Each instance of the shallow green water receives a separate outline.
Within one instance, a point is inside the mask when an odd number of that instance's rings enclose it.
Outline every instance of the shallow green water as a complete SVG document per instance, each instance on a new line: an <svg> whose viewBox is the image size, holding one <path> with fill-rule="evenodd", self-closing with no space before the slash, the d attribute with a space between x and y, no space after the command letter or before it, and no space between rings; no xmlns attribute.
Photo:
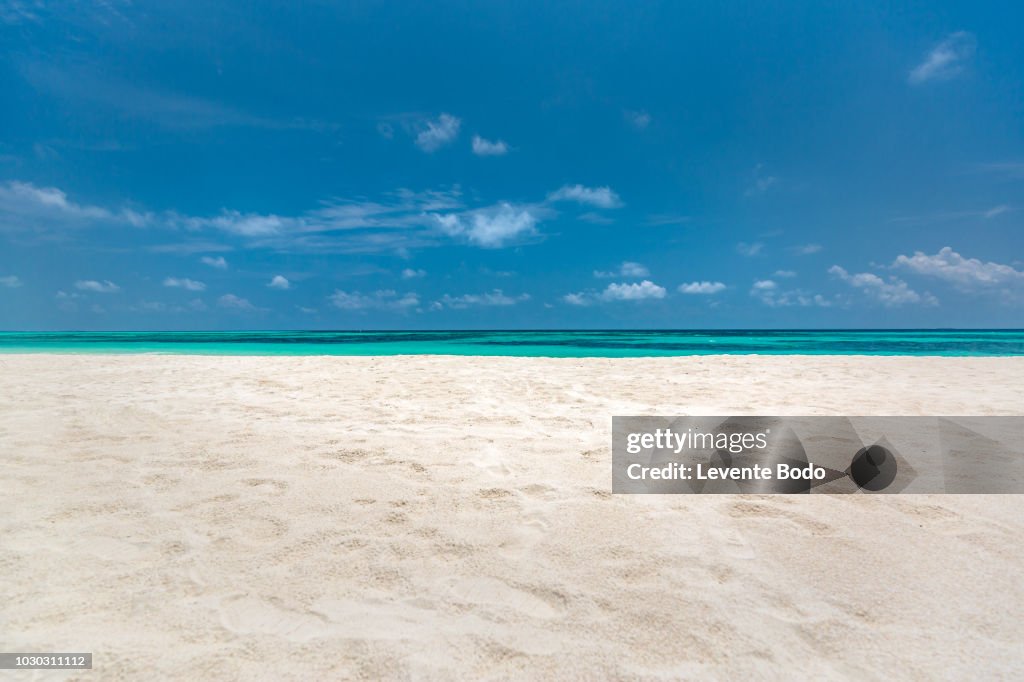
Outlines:
<svg viewBox="0 0 1024 682"><path fill-rule="evenodd" d="M426 354L571 357L629 357L728 354L768 354L958 356L1005 356L1024 355L1024 330L864 330L766 331L762 330L668 331L432 331L426 332L262 331L240 332L0 332L0 352L151 353L249 355L411 355Z"/></svg>

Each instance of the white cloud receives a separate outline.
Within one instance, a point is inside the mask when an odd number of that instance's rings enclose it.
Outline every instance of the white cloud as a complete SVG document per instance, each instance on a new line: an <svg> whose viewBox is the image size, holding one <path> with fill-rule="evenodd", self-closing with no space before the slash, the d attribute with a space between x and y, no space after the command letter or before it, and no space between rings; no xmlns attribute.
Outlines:
<svg viewBox="0 0 1024 682"><path fill-rule="evenodd" d="M336 200L304 215L302 227L305 231L325 231L404 228L420 226L430 221L426 214L439 211L462 209L461 191L457 188L419 192L403 189L387 194L385 200L377 201L363 199L349 200Z"/></svg>
<svg viewBox="0 0 1024 682"><path fill-rule="evenodd" d="M918 274L929 276L952 283L963 289L970 289L1024 284L1024 272L1016 269L1009 265L992 262L986 262L973 258L965 258L947 246L943 248L936 254L928 255L918 251L911 256L901 255L896 258L893 266L906 268Z"/></svg>
<svg viewBox="0 0 1024 682"><path fill-rule="evenodd" d="M832 302L819 294L814 294L797 289L789 290L782 290L774 280L767 279L755 281L750 291L750 295L756 298L769 307L789 307L793 306L808 307L812 306L823 307L829 307Z"/></svg>
<svg viewBox="0 0 1024 682"><path fill-rule="evenodd" d="M369 309L404 310L418 306L420 302L418 295L411 292L400 295L395 290L379 290L370 294L364 294L358 291L348 292L336 289L328 298L332 304L339 309L352 311Z"/></svg>
<svg viewBox="0 0 1024 682"><path fill-rule="evenodd" d="M7 288L17 288L22 286L23 284L19 277L14 275L9 275L0 277L0 286Z"/></svg>
<svg viewBox="0 0 1024 682"><path fill-rule="evenodd" d="M744 256L751 257L758 255L763 251L764 244L760 242L751 243L741 242L736 245L737 252Z"/></svg>
<svg viewBox="0 0 1024 682"><path fill-rule="evenodd" d="M565 294L561 300L567 304L579 306L587 306L595 303L623 301L638 301L650 299L663 299L666 295L666 289L647 279L640 282L626 283L627 282L609 284L603 291L597 292L593 290Z"/></svg>
<svg viewBox="0 0 1024 682"><path fill-rule="evenodd" d="M0 189L5 202L14 199L22 200L25 204L51 208L55 210L90 218L106 218L111 216L108 210L99 207L82 205L69 201L66 194L57 188L49 187L40 188L28 183L13 181L5 184Z"/></svg>
<svg viewBox="0 0 1024 682"><path fill-rule="evenodd" d="M70 200L62 190L52 187L37 187L31 183L10 181L0 184L0 229L35 229L59 227L80 227L98 224L142 227L152 220L152 216L129 208L114 211L98 206L77 203Z"/></svg>
<svg viewBox="0 0 1024 682"><path fill-rule="evenodd" d="M425 127L416 136L415 143L423 152L432 153L443 146L452 142L458 135L461 124L461 119L443 112L436 120L428 120L424 122Z"/></svg>
<svg viewBox="0 0 1024 682"><path fill-rule="evenodd" d="M907 283L893 276L887 281L872 273L849 274L843 267L836 265L829 269L829 273L837 277L851 286L862 290L866 294L888 307L894 307L909 304L917 304L934 305L938 303L937 299L929 293L920 294L909 287Z"/></svg>
<svg viewBox="0 0 1024 682"><path fill-rule="evenodd" d="M487 248L496 248L518 239L535 234L538 220L533 208L524 206L516 206L506 202L501 202L495 206L457 214L433 215L440 230L450 236L463 238L479 246Z"/></svg>
<svg viewBox="0 0 1024 682"><path fill-rule="evenodd" d="M328 202L317 208L295 216L251 213L226 209L214 216L190 216L175 212L145 213L129 208L112 209L73 202L60 189L35 187L27 182L0 183L0 229L50 231L65 228L108 227L149 227L186 234L214 230L244 238L252 244L264 247L305 248L322 252L333 246L346 253L379 251L426 244L425 235L434 224L427 212L461 208L457 190L414 193L403 189L391 194L393 200L387 204L364 200ZM183 243L150 247L152 251L188 253L205 250L218 250L219 245L187 239ZM205 256L201 261L210 267L227 268L227 262L221 257ZM358 235L344 236L341 232L358 231ZM419 230L419 240L410 233Z"/></svg>
<svg viewBox="0 0 1024 682"><path fill-rule="evenodd" d="M566 185L548 195L549 201L572 201L582 204L608 209L621 207L623 204L618 194L607 186L591 188L579 184Z"/></svg>
<svg viewBox="0 0 1024 682"><path fill-rule="evenodd" d="M599 296L606 301L635 301L649 299L663 299L666 294L665 288L659 286L647 279L639 283L611 283Z"/></svg>
<svg viewBox="0 0 1024 682"><path fill-rule="evenodd" d="M624 113L626 119L632 126L638 130L645 130L649 125L651 121L651 116L645 111L626 110Z"/></svg>
<svg viewBox="0 0 1024 682"><path fill-rule="evenodd" d="M958 75L964 71L966 62L972 58L976 49L976 40L972 33L959 31L951 34L927 53L923 60L909 72L908 82L913 85L920 85L928 82L948 80Z"/></svg>
<svg viewBox="0 0 1024 682"><path fill-rule="evenodd" d="M999 205L987 210L983 214L986 219L990 219L1010 211L1011 207L1007 205Z"/></svg>
<svg viewBox="0 0 1024 682"><path fill-rule="evenodd" d="M618 277L637 278L637 279L649 276L649 270L643 265L636 262L624 261L616 271L594 271L594 277L599 278L611 278Z"/></svg>
<svg viewBox="0 0 1024 682"><path fill-rule="evenodd" d="M164 287L181 288L190 291L203 291L206 287L205 283L185 278L168 277L163 282Z"/></svg>
<svg viewBox="0 0 1024 682"><path fill-rule="evenodd" d="M620 274L625 277L632 277L637 278L649 276L649 270L640 263L627 261L622 263L620 270Z"/></svg>
<svg viewBox="0 0 1024 682"><path fill-rule="evenodd" d="M472 149L473 153L479 156L498 156L505 155L508 151L508 146L503 140L491 141L484 138L478 135L474 135L472 139Z"/></svg>
<svg viewBox="0 0 1024 682"><path fill-rule="evenodd" d="M286 290L290 289L291 285L290 281L286 278L280 275L276 275L268 282L267 287L279 290Z"/></svg>
<svg viewBox="0 0 1024 682"><path fill-rule="evenodd" d="M800 245L791 248L796 255L811 255L819 252L823 250L823 248L820 244L812 243Z"/></svg>
<svg viewBox="0 0 1024 682"><path fill-rule="evenodd" d="M185 218L183 222L187 228L192 229L215 228L231 234L247 237L267 237L281 234L301 227L302 223L299 219L278 216L271 214L265 215L250 213L244 213L233 210L225 210L220 215L206 218L196 217Z"/></svg>
<svg viewBox="0 0 1024 682"><path fill-rule="evenodd" d="M179 243L147 247L154 252L197 253L229 249L208 240L198 240L192 235L205 231L217 231L245 240L245 246L303 252L358 254L388 252L406 254L412 249L440 245L439 232L485 247L498 247L536 233L537 221L554 211L544 205L501 203L468 210L460 200L460 189L418 192L403 189L390 193L385 201L335 199L297 215L258 214L226 209L214 216L190 216L171 211L143 214L130 209L113 209L76 204L57 188L38 188L25 183L0 183L0 229L48 231L64 227L87 227L140 225L182 235ZM201 256L201 262L210 267L225 269L229 266L223 256Z"/></svg>
<svg viewBox="0 0 1024 682"><path fill-rule="evenodd" d="M435 309L449 308L454 309L461 309L479 306L510 306L530 299L529 295L525 293L515 296L505 295L501 289L495 289L491 292L480 294L467 294L459 296L453 296L446 294L440 299L434 302L431 307Z"/></svg>
<svg viewBox="0 0 1024 682"><path fill-rule="evenodd" d="M205 256L200 259L203 264L219 269L227 269L228 264L225 258L221 256L213 257Z"/></svg>
<svg viewBox="0 0 1024 682"><path fill-rule="evenodd" d="M462 208L459 189L418 192L403 189L390 193L386 201L359 200L331 200L314 209L295 215L262 214L225 209L215 216L192 216L171 212L149 215L149 224L167 230L188 234L208 230L213 230L243 238L252 246L331 253L363 253L394 251L437 244L435 222L429 212ZM162 251L178 250L184 252L214 249L209 241L194 245L175 245L159 247ZM222 257L205 256L201 262L211 267L226 269L228 264ZM0 218L3 212L3 202L0 198Z"/></svg>
<svg viewBox="0 0 1024 682"><path fill-rule="evenodd" d="M790 270L778 270L773 273L773 277L782 278L792 278L797 276L797 272Z"/></svg>
<svg viewBox="0 0 1024 682"><path fill-rule="evenodd" d="M222 296L218 299L218 305L224 308L246 312L254 312L259 309L246 299L230 293Z"/></svg>
<svg viewBox="0 0 1024 682"><path fill-rule="evenodd" d="M58 308L64 311L74 311L78 309L77 300L83 298L81 294L74 292L69 293L62 290L56 293L55 298Z"/></svg>
<svg viewBox="0 0 1024 682"><path fill-rule="evenodd" d="M710 295L718 293L727 288L724 283L716 281L695 281L688 283L681 284L678 288L678 292L686 294L705 295Z"/></svg>
<svg viewBox="0 0 1024 682"><path fill-rule="evenodd" d="M75 283L75 287L80 290L98 293L114 293L120 291L120 287L114 283L108 280L101 281L93 280L80 280Z"/></svg>
<svg viewBox="0 0 1024 682"><path fill-rule="evenodd" d="M760 298L770 305L769 300L774 298L774 292L778 291L778 286L776 282L772 280L759 280L754 282L750 294Z"/></svg>
<svg viewBox="0 0 1024 682"><path fill-rule="evenodd" d="M424 277L427 275L426 270L418 269L406 268L402 270L401 277L404 279L412 279Z"/></svg>

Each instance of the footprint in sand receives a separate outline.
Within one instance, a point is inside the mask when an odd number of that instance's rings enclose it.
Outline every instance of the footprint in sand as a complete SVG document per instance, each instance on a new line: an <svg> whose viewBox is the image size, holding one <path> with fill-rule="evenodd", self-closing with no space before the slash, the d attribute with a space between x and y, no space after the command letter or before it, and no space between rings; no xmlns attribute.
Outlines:
<svg viewBox="0 0 1024 682"><path fill-rule="evenodd" d="M262 599L250 596L240 596L223 600L219 606L220 620L223 627L236 634L255 634L279 636L292 641L304 641L333 634L331 624L321 617L280 607Z"/></svg>
<svg viewBox="0 0 1024 682"><path fill-rule="evenodd" d="M497 478L503 478L509 476L512 472L511 468L506 464L506 458L502 451L492 445L488 445L483 447L471 456L470 462L475 466L493 476Z"/></svg>
<svg viewBox="0 0 1024 682"><path fill-rule="evenodd" d="M756 557L755 550L742 534L736 529L714 525L710 525L703 530L711 537L711 545L727 557L743 560L750 560Z"/></svg>
<svg viewBox="0 0 1024 682"><path fill-rule="evenodd" d="M283 494L289 487L288 483L280 480L260 478L251 478L241 481L246 485L255 489L261 492L277 495Z"/></svg>
<svg viewBox="0 0 1024 682"><path fill-rule="evenodd" d="M503 498L508 498L513 496L513 492L507 489L499 488L486 488L478 491L478 496L484 499L491 500L495 500Z"/></svg>
<svg viewBox="0 0 1024 682"><path fill-rule="evenodd" d="M743 501L731 504L728 512L730 516L745 520L774 519L783 519L788 521L812 535L833 535L836 530L832 525L813 518L809 512L798 507L793 511L781 507L793 503L781 497L776 501L762 503Z"/></svg>
<svg viewBox="0 0 1024 682"><path fill-rule="evenodd" d="M475 605L492 606L499 610L511 609L536 618L551 619L561 615L561 611L546 600L530 592L515 588L500 580L487 577L467 577L465 578L450 578L446 581L445 590L453 602L461 602Z"/></svg>

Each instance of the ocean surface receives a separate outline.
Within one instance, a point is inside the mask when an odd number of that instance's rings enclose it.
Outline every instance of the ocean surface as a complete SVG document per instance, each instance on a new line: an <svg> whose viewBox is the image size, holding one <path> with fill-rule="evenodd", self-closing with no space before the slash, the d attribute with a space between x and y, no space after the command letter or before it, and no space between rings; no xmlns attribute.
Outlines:
<svg viewBox="0 0 1024 682"><path fill-rule="evenodd" d="M71 353L154 353L232 355L415 355L427 354L548 357L631 357L740 354L796 355L1024 356L1024 330L840 330L790 331L741 330L691 331L663 330L659 331L445 331L387 332L357 331L139 332L0 332L0 353L50 352Z"/></svg>

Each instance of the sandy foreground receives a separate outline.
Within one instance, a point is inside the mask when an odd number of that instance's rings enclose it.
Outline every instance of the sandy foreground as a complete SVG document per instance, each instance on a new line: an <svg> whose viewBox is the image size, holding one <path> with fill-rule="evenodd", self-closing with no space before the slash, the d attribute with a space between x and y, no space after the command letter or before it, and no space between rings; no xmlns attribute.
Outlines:
<svg viewBox="0 0 1024 682"><path fill-rule="evenodd" d="M0 355L0 651L93 651L93 672L16 673L20 679L659 678L1020 678L1024 673L1021 615L1024 611L1024 498L1020 496L611 496L610 433L613 414L1020 414L1024 409L1024 358L720 357L622 360L428 357L271 357Z"/></svg>

